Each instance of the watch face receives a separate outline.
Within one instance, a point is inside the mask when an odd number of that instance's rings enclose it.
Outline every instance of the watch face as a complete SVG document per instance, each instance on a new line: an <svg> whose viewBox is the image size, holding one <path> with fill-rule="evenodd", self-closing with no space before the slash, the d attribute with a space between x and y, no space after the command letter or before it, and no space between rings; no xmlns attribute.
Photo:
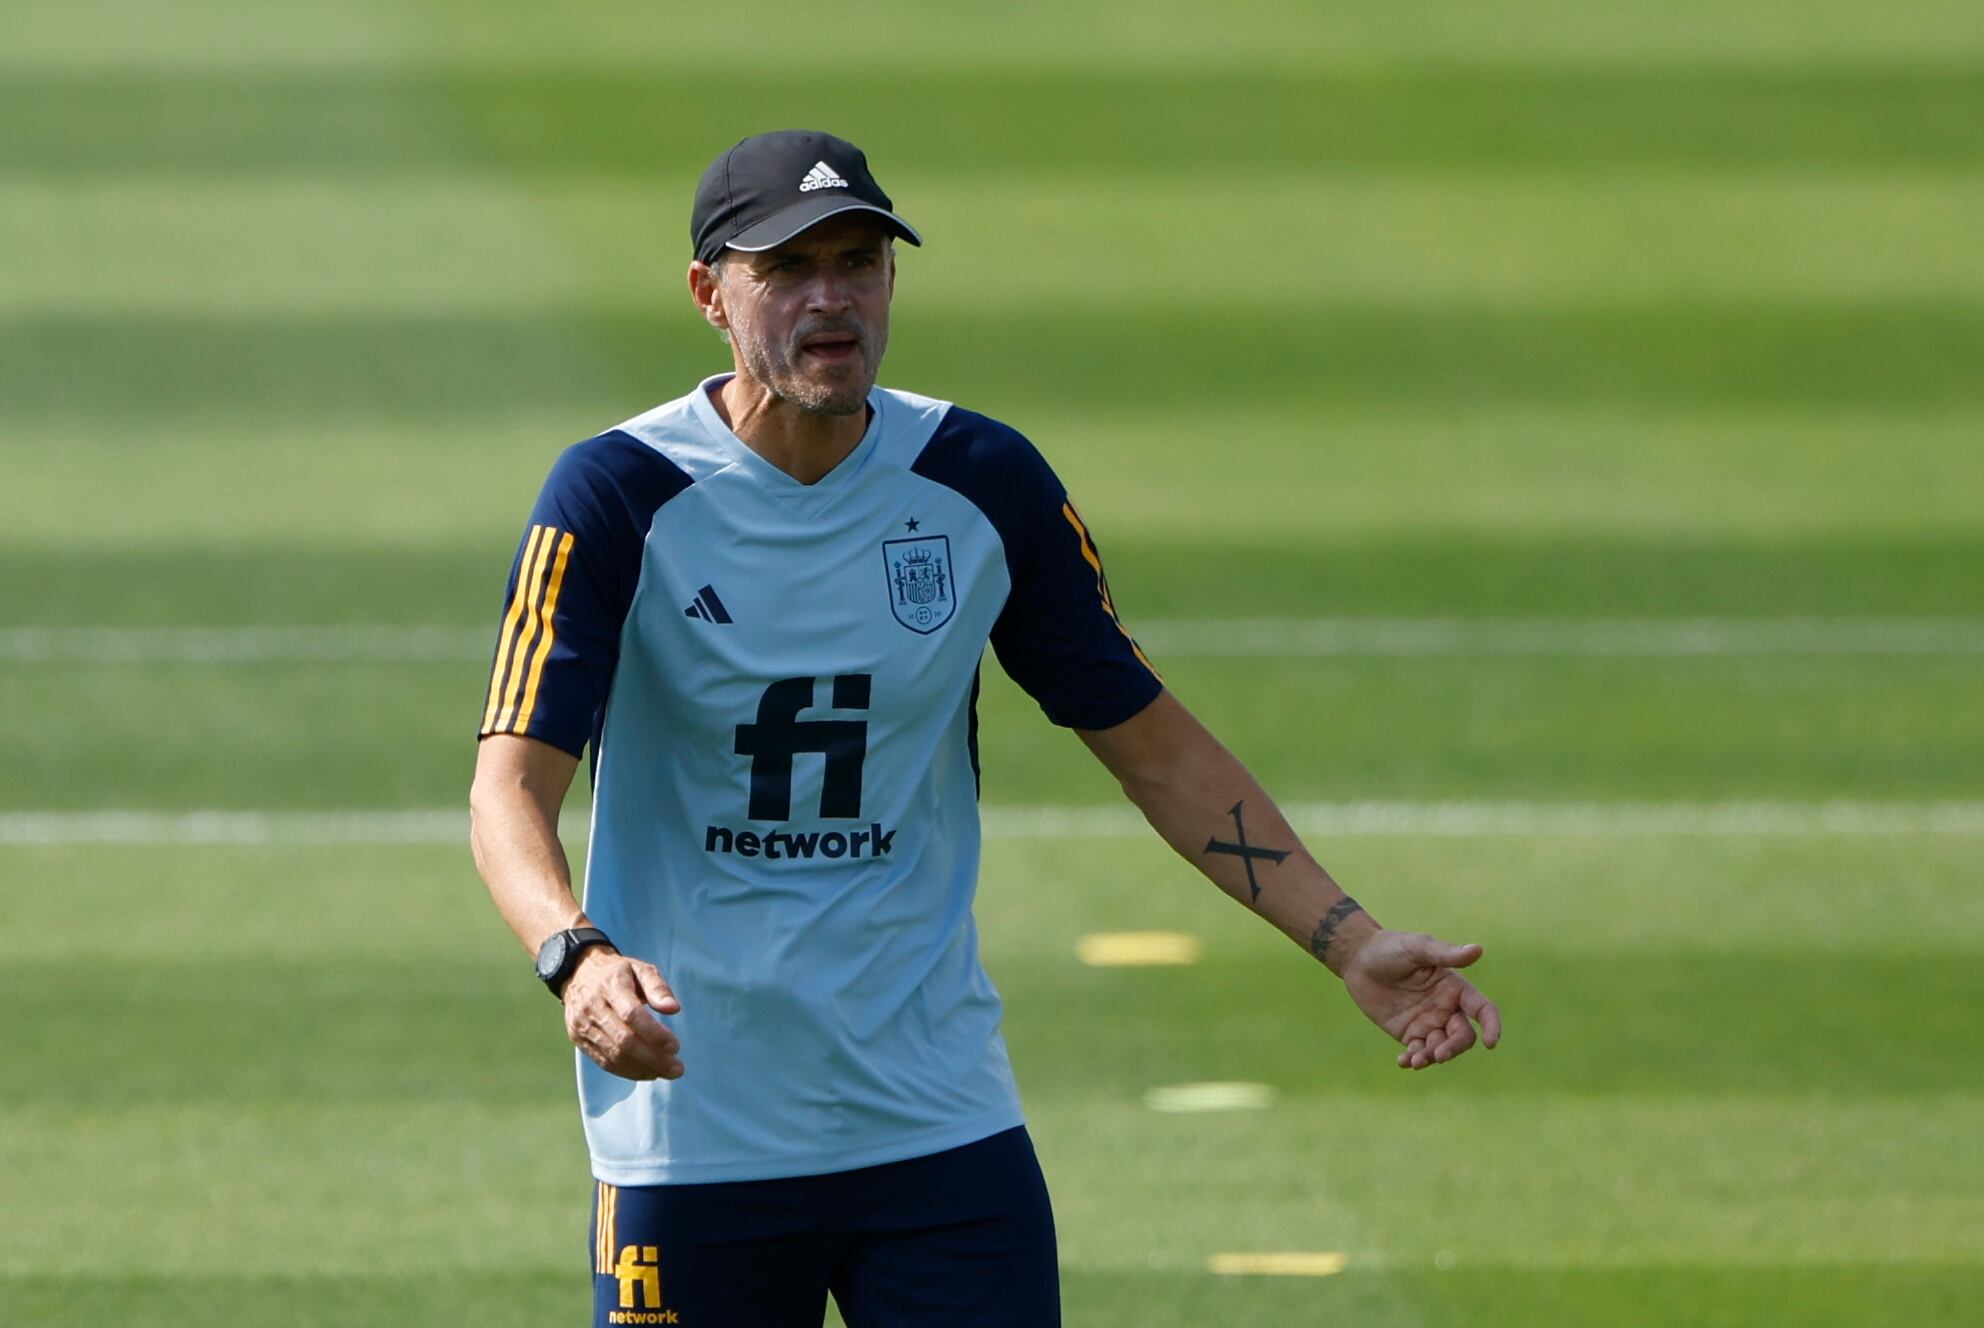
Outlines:
<svg viewBox="0 0 1984 1328"><path fill-rule="evenodd" d="M563 965L570 941L569 935L562 931L548 938L540 949L536 962L536 970L540 979L548 982L556 977Z"/></svg>

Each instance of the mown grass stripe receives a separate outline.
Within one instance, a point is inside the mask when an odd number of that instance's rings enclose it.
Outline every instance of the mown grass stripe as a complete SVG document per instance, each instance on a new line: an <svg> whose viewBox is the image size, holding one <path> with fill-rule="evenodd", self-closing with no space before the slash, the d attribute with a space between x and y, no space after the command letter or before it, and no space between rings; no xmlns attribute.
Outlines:
<svg viewBox="0 0 1984 1328"><path fill-rule="evenodd" d="M1800 1095L1919 1104L1914 1139L1863 1146L1857 1177L1829 1150L1843 1188L1860 1194L1909 1154L1941 1159L1887 1183L1984 1211L1984 1186L1965 1187L1952 1163L1977 1151L1962 1129L1984 1091L1984 1060L1947 1055L1973 1038L1975 946L1718 945L1691 938L1597 951L1514 924L1486 936L1488 956L1472 971L1504 1010L1506 1040L1400 1096L1394 1044L1331 994L1331 979L1260 921L1233 914L1245 934L1228 936L1216 961L1190 971L1101 972L1013 945L984 952L1013 1012L1007 1035L1035 1111L1093 1108L1144 1119L1146 1090L1189 1073L1199 1082L1265 1083L1277 1091L1281 1116L1325 1114L1356 1099L1418 1114L1441 1103L1518 1117L1550 1100L1734 1099L1729 1106ZM147 955L11 954L9 1075L0 1081L0 1148L39 1142L9 1118L22 1111L72 1130L75 1107L131 1108L209 1102L250 1114L282 1102L298 1106L569 1103L572 1050L531 983L526 959L484 900L481 913L452 930L448 954L351 952L271 958L231 930L226 949L204 945L201 932ZM308 926L346 903L337 891L315 899L267 885L254 910L286 909L292 926ZM1770 1196L1814 1180L1801 1149L1779 1145ZM1750 1048L1793 1043L1819 1010L1829 1012L1826 1042L1788 1045L1761 1062ZM75 1065L79 1038L119 1068L112 1078ZM1542 1193L1576 1177L1576 1160L1559 1152ZM241 1001L244 980L280 985L283 1000ZM119 977L114 997L91 970L108 967ZM79 1148L109 1166L88 1130ZM1191 894L1201 912L1218 907L1209 891ZM1081 883L1049 876L1045 882L1065 894ZM1195 1043L1190 1059L1174 1054L1181 1037ZM423 888L446 889L443 876L422 876ZM986 911L1044 907L1010 900ZM1771 883L1752 877L1741 888L1766 892ZM1283 1021L1261 1021L1264 1010L1290 1011ZM43 1193L10 1168L25 1194Z"/></svg>
<svg viewBox="0 0 1984 1328"><path fill-rule="evenodd" d="M1935 411L1984 404L1984 304L1953 300L1706 302L1536 307L1490 302L1406 306L1318 301L1298 318L1271 309L1153 302L1133 309L921 312L906 298L896 310L887 381L1020 417L1052 407L1203 408L1209 385L1258 409L1566 407L1789 406L1808 411L1882 407ZM729 362L707 328L684 314L629 308L587 314L468 317L27 317L0 321L0 419L13 428L41 427L39 421L153 429L203 419L293 421L299 413L356 422L390 417L402 429L430 420L558 410L605 428ZM654 365L675 365L680 376L658 391Z"/></svg>
<svg viewBox="0 0 1984 1328"><path fill-rule="evenodd" d="M1165 272L1165 299L1194 307L1241 299L1258 310L1300 310L1358 300L1393 306L1502 303L1579 308L1686 300L1772 299L1843 305L1871 299L1984 298L1984 268L1973 240L1984 214L1984 176L1972 165L1959 174L1917 168L1812 172L1743 168L1687 172L1334 171L1326 173L1179 169L1164 180L1100 169L1080 182L1018 171L970 180L896 171L890 188L943 245L902 257L901 308L933 316L1047 309L1142 310L1152 298L1151 272ZM36 251L40 262L0 268L0 302L11 314L177 317L519 315L627 303L630 289L652 291L662 314L688 314L687 298L642 278L683 266L687 256L654 228L679 200L652 178L566 177L543 189L555 201L533 205L533 182L457 171L382 181L351 173L196 180L148 175L60 182L0 172L0 250ZM1235 288L1226 270L1204 261L1205 234L1246 234L1260 216L1299 218L1275 253L1273 282ZM1120 234L1107 219L1149 213L1151 224Z"/></svg>
<svg viewBox="0 0 1984 1328"><path fill-rule="evenodd" d="M1133 501L1102 460L1082 458L1089 437L1073 425L1036 432L1078 498L1085 494L1108 551L1112 586L1134 630L1158 619L1304 617L1590 620L1648 618L1984 621L1984 501L1970 523L1905 526L1906 494L1863 498L1886 509L1875 526L1760 531L1739 509L1622 529L1616 504L1590 510L1575 526L1527 514L1486 530L1455 516L1436 528L1398 499L1384 521L1346 533L1317 522L1298 530L1294 503L1271 525L1220 519L1234 501L1258 504L1263 477L1304 463L1295 453L1265 449L1238 474L1215 455L1200 475L1182 464L1166 472L1194 486L1212 511L1188 526L1182 504L1149 516L1144 499ZM310 493L338 495L324 514L286 496L268 507L265 523L221 545L175 511L162 515L119 502L107 513L92 470L43 471L10 457L16 512L26 512L29 494L64 495L44 537L0 547L0 620L10 629L264 625L380 625L388 612L402 629L436 622L494 634L504 607L504 582L534 493L560 446L583 435L547 429L537 450L498 466L494 479L457 478L451 466L398 470L369 449L359 461L394 492L422 485L465 490L452 516L437 506L367 512L365 487L333 488L330 470L309 470ZM131 493L176 508L201 501L195 484L178 491L149 473ZM1519 484L1514 476L1486 491L1519 512ZM388 581L399 590L389 603L367 598L367 589ZM1763 453L1764 444L1729 443L1732 460ZM1646 483L1635 470L1615 476L1618 487ZM106 449L100 467L130 465ZM5 525L19 539L21 516ZM1301 494L1322 486L1290 483ZM1953 432L1944 446L1967 445Z"/></svg>
<svg viewBox="0 0 1984 1328"><path fill-rule="evenodd" d="M867 70L852 97L844 68L791 70L749 85L761 123L811 123L821 106L837 107L836 125L874 153L890 180L903 167L968 176L1015 167L1031 173L1255 167L1292 170L1403 164L1502 168L1565 165L1603 171L1648 164L1810 166L1974 163L1984 157L1984 69L1973 57L1940 64L1840 60L1810 65L1709 62L1628 65L1424 60L1285 68L1130 68L1093 63L1062 70L968 63ZM17 68L0 71L14 132L0 142L0 168L69 175L137 170L183 174L287 173L326 170L409 173L467 165L521 172L615 171L646 178L676 174L686 190L714 150L734 139L738 71L676 68L663 80L643 68L581 69L524 65L495 70L439 69L89 71ZM1015 113L1052 122L1052 136L1015 131Z"/></svg>
<svg viewBox="0 0 1984 1328"><path fill-rule="evenodd" d="M1332 1279L1219 1277L1202 1268L1095 1265L1067 1257L1060 1276L1069 1322L1191 1328L1211 1323L1289 1324L1344 1321L1365 1328L1421 1328L1430 1323L1466 1323L1476 1328L1669 1328L1678 1323L1716 1323L1738 1328L1795 1323L1802 1328L1859 1328L1888 1321L1918 1328L1972 1328L1984 1281L1984 1268L1973 1262L1886 1262L1825 1250L1792 1261L1730 1260L1721 1250L1693 1259L1614 1260L1601 1268L1484 1257L1463 1245L1464 1257L1451 1269L1414 1256L1355 1266ZM45 1271L0 1276L0 1297L25 1325L117 1323L143 1304L147 1328L231 1328L280 1322L310 1328L360 1323L380 1328L470 1322L482 1328L531 1328L583 1315L588 1289L582 1275L552 1249L534 1253L536 1262L471 1260L414 1274L353 1271L287 1275L270 1273ZM1059 1199L1071 1199L1072 1182L1056 1169L1049 1177Z"/></svg>
<svg viewBox="0 0 1984 1328"><path fill-rule="evenodd" d="M756 7L749 59L732 61L733 83L712 93L754 97L785 78L819 76L823 65L846 75L845 86L821 85L825 105L890 71L975 69L1083 71L1215 68L1272 72L1336 66L1381 70L1412 59L1531 62L1633 69L1682 61L1792 68L1815 62L1868 59L1934 68L1975 61L1980 45L1974 10L1965 0L1925 0L1881 9L1845 0L1808 0L1790 23L1776 0L1681 6L1634 0L1597 9L1563 0L1525 0L1492 8L1450 0L1404 7L1346 6L1322 21L1282 0L1236 0L1215 10L1174 0L1144 0L1130 20L1116 3L1019 0L993 7L955 6L904 24L893 0L843 4L832 32L807 26L817 10L777 2ZM543 7L507 4L487 12L447 0L424 0L388 7L343 0L301 0L276 13L241 0L196 0L164 12L141 0L93 0L85 5L18 5L0 68L144 73L243 69L255 73L392 69L439 73L458 68L496 72L544 66L607 76L664 67L693 76L696 64L683 59L683 22L661 22L651 1L604 0L589 7L584 25L558 21Z"/></svg>
<svg viewBox="0 0 1984 1328"><path fill-rule="evenodd" d="M1984 801L1874 802L1841 800L1820 802L1581 803L1504 802L1393 802L1289 803L1282 810L1296 830L1310 835L1456 837L1653 835L1657 836L1984 835ZM0 813L0 845L101 844L429 844L466 842L469 826L466 810L406 810L286 811L17 811ZM1151 833L1134 807L1057 805L984 807L981 818L987 838L1019 840L1133 838ZM566 819L566 835L581 839L588 813L576 808Z"/></svg>

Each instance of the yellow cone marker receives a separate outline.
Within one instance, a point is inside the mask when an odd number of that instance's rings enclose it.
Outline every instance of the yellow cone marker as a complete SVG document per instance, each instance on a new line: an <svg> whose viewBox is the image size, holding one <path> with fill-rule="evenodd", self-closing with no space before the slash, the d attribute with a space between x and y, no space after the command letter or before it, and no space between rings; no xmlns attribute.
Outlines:
<svg viewBox="0 0 1984 1328"><path fill-rule="evenodd" d="M1261 1275L1323 1277L1340 1273L1347 1264L1347 1256L1340 1252L1271 1252L1267 1253L1222 1253L1213 1255L1208 1262L1209 1271L1221 1275Z"/></svg>
<svg viewBox="0 0 1984 1328"><path fill-rule="evenodd" d="M1130 932L1095 933L1081 937L1076 946L1078 959L1085 964L1104 967L1184 965L1196 962L1200 954L1200 942L1195 936L1181 932L1142 931Z"/></svg>

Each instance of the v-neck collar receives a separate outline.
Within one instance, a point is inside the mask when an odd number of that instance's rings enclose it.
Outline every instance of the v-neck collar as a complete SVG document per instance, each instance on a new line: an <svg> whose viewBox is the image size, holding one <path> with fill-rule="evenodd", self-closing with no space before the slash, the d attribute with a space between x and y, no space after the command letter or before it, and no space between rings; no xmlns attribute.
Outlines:
<svg viewBox="0 0 1984 1328"><path fill-rule="evenodd" d="M710 436L722 447L736 467L750 475L772 495L793 506L816 511L842 494L874 453L883 427L886 397L878 390L871 389L867 399L870 415L867 427L856 447L820 479L810 484L803 483L753 450L726 423L716 408L710 394L734 377L734 373L723 373L704 380L693 394L692 410Z"/></svg>

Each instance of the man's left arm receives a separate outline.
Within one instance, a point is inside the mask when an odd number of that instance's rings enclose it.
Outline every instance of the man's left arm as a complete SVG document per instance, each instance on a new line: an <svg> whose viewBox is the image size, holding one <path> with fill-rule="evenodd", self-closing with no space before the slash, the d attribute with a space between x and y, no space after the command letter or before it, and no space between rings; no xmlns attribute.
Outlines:
<svg viewBox="0 0 1984 1328"><path fill-rule="evenodd" d="M1482 1044L1492 1049L1500 1041L1500 1012L1456 970L1474 963L1483 954L1480 945L1456 946L1425 935L1384 929L1340 887L1302 845L1276 805L1242 764L1168 690L1133 717L1108 729L1076 731L1161 836L1184 858L1236 900L1262 916L1344 980L1349 995L1372 1021L1404 1046L1396 1062L1403 1068L1420 1069L1455 1058L1475 1044L1477 1023Z"/></svg>

